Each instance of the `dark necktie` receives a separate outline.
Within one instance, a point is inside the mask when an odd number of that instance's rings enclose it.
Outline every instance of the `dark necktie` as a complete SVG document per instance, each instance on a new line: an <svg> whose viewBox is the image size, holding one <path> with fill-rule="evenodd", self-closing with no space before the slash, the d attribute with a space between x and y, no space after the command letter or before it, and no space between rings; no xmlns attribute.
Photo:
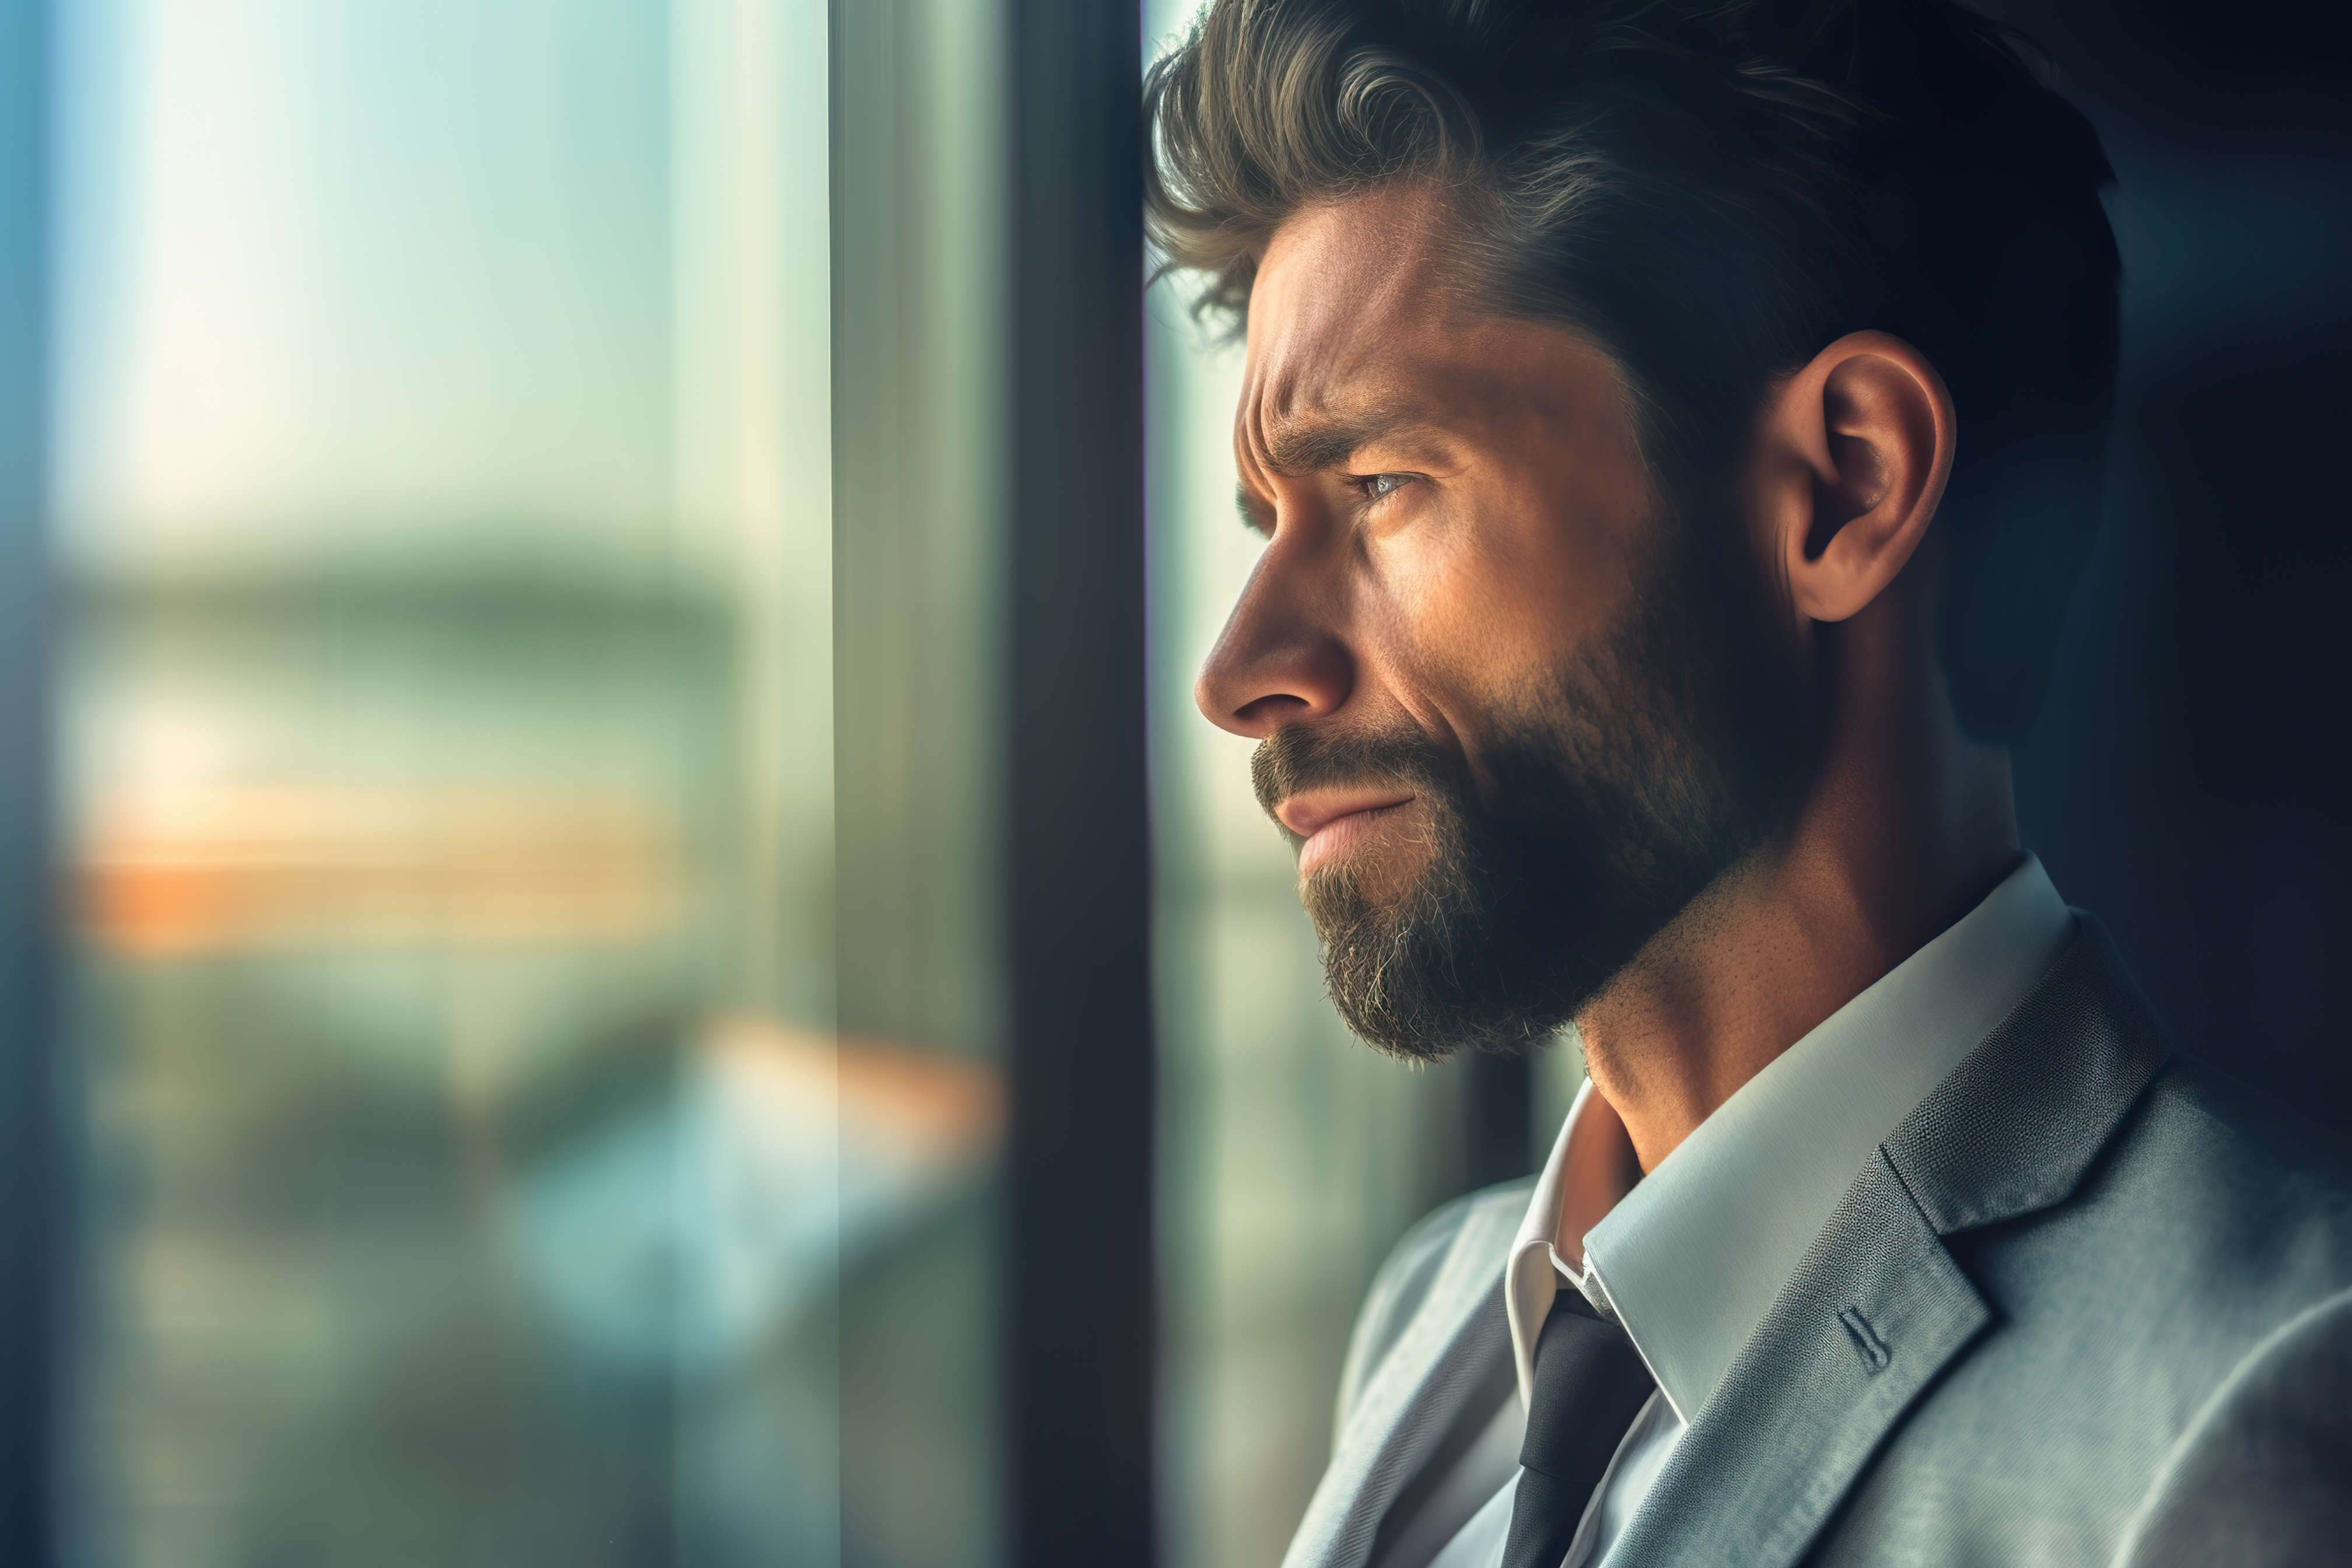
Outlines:
<svg viewBox="0 0 2352 1568"><path fill-rule="evenodd" d="M1503 1568L1559 1568L1608 1464L1655 1384L1623 1329L1600 1319L1576 1289L1563 1284L1540 1332L1536 1352L1532 1394Z"/></svg>

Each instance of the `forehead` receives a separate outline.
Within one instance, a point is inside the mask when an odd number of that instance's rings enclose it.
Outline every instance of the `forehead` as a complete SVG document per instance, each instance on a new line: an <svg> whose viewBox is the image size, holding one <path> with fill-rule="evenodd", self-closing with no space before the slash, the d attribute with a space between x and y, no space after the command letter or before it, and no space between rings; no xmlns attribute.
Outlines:
<svg viewBox="0 0 2352 1568"><path fill-rule="evenodd" d="M1562 415L1571 402L1586 416L1616 400L1617 377L1606 357L1564 329L1496 316L1477 306L1456 256L1457 215L1438 194L1407 186L1300 210L1276 231L1254 282L1248 317L1244 381L1235 437L1244 451L1265 456L1291 428L1374 415L1400 416L1469 430L1509 410L1524 416L1539 403Z"/></svg>
<svg viewBox="0 0 2352 1568"><path fill-rule="evenodd" d="M1307 208L1288 218L1273 237L1254 282L1247 325L1247 380L1254 400L1285 409L1322 407L1339 388L1391 381L1444 344L1447 327L1459 321L1458 288L1444 242L1451 209L1426 190L1402 187Z"/></svg>

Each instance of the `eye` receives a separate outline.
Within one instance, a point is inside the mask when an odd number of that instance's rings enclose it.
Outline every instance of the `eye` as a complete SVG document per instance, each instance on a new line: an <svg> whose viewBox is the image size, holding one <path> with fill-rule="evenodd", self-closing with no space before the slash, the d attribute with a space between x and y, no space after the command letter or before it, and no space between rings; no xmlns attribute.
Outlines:
<svg viewBox="0 0 2352 1568"><path fill-rule="evenodd" d="M1416 481L1418 476L1401 473L1382 473L1358 477L1352 481L1367 500L1379 501Z"/></svg>

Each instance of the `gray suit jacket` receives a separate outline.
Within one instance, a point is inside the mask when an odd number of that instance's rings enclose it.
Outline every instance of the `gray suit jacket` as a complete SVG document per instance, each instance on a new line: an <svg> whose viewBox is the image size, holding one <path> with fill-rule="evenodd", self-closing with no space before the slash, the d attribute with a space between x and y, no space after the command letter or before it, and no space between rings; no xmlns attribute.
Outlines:
<svg viewBox="0 0 2352 1568"><path fill-rule="evenodd" d="M2352 1148L2172 1051L2099 923L2083 915L2078 936L2032 993L1880 1146L1687 1433L1620 1544L1613 1563L1778 1568L1795 1563L2306 1564L2352 1563ZM1387 1508L1471 1410L1509 1353L1500 1266L1528 1202L1527 1182L1460 1199L1416 1226L1381 1270L1360 1313L1343 1376L1334 1457L1286 1560L1286 1568L1362 1568Z"/></svg>

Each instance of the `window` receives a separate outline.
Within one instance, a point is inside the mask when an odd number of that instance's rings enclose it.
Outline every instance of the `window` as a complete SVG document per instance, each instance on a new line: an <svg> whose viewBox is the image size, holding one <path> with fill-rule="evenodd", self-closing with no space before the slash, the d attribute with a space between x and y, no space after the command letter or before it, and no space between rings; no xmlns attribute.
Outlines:
<svg viewBox="0 0 2352 1568"><path fill-rule="evenodd" d="M55 1058L70 1128L53 1535L63 1559L97 1565L975 1563L1003 1560L997 1287L1006 1024L998 725L1006 498L1000 16L985 7L772 0L99 2L57 13L53 559L68 605L57 719L71 981Z"/></svg>

